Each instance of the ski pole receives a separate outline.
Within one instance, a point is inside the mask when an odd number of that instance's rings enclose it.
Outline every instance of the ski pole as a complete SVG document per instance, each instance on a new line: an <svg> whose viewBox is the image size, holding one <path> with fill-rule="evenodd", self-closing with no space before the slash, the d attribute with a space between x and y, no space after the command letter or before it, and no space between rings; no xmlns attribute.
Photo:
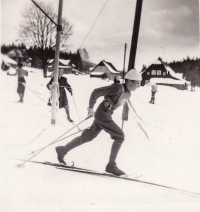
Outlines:
<svg viewBox="0 0 200 212"><path fill-rule="evenodd" d="M18 165L19 167L24 165L25 163L29 161L34 157L44 150L49 146L51 145L63 136L67 133L73 129L77 126L79 125L86 120L90 118L89 116L83 120L76 125L74 126L66 132L53 141L48 145L42 148L36 153L31 157L23 162L23 163Z"/></svg>
<svg viewBox="0 0 200 212"><path fill-rule="evenodd" d="M146 136L148 139L149 140L148 134L146 132L140 123L136 120L136 122L140 128ZM130 101L128 101L128 102L132 109L135 113L137 115L137 119L138 117L142 122L142 120L137 114L132 105ZM134 118L134 115L133 116Z"/></svg>
<svg viewBox="0 0 200 212"><path fill-rule="evenodd" d="M80 132L84 131L85 129L88 129L88 127L84 129L80 130L67 136L67 137L61 138L61 139L57 140L54 143L52 143L49 145L48 146L52 145L65 139L69 138L70 137L76 134L78 134ZM39 151L42 149L41 147L40 149L33 151L32 153L29 154L33 154ZM43 148L45 148L43 147Z"/></svg>
<svg viewBox="0 0 200 212"><path fill-rule="evenodd" d="M156 127L157 128L163 132L166 133L164 130L159 127L154 125L150 125L145 122L144 121L136 112L130 100L128 102L132 109L136 115L142 122L148 126L152 127Z"/></svg>
<svg viewBox="0 0 200 212"><path fill-rule="evenodd" d="M142 127L140 123L137 122L137 123L140 128L144 133L148 139L149 140L150 140L146 132L143 127Z"/></svg>
<svg viewBox="0 0 200 212"><path fill-rule="evenodd" d="M132 104L130 100L128 100L128 102L134 112L139 119L144 123L145 123L142 119L137 113Z"/></svg>
<svg viewBox="0 0 200 212"><path fill-rule="evenodd" d="M73 99L76 109L78 116L80 122L80 117L78 111L77 106L75 102L74 96L72 94Z"/></svg>
<svg viewBox="0 0 200 212"><path fill-rule="evenodd" d="M136 124L137 123L139 127L143 132L147 138L149 140L150 140L148 135L140 123L136 120ZM131 113L133 116L135 118L133 114Z"/></svg>

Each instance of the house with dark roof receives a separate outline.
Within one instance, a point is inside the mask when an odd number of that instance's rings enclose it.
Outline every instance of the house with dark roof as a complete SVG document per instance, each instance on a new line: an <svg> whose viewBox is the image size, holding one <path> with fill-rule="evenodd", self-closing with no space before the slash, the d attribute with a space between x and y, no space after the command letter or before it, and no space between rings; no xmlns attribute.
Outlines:
<svg viewBox="0 0 200 212"><path fill-rule="evenodd" d="M153 63L146 69L142 72L142 79L141 84L142 86L150 82L151 82L162 85L166 85L170 86L175 87L182 90L186 89L189 82L185 80L179 75L175 73L172 69L167 63L163 62L161 58L157 58L159 59Z"/></svg>
<svg viewBox="0 0 200 212"><path fill-rule="evenodd" d="M94 68L90 73L90 77L107 78L114 81L115 77L116 78L118 79L120 75L120 73L111 63L107 62L104 60L102 61L95 67Z"/></svg>

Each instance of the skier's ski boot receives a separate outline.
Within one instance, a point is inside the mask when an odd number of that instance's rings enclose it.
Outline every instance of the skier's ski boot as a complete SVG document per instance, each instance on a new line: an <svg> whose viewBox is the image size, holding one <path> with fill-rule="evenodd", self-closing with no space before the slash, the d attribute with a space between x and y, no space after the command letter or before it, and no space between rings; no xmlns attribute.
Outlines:
<svg viewBox="0 0 200 212"><path fill-rule="evenodd" d="M65 166L66 164L66 162L64 160L65 152L63 151L63 147L62 146L58 146L57 148L56 146L57 157L59 162L64 164Z"/></svg>
<svg viewBox="0 0 200 212"><path fill-rule="evenodd" d="M110 173L114 175L118 176L127 175L115 165L117 164L115 163L108 163L106 167L106 172Z"/></svg>

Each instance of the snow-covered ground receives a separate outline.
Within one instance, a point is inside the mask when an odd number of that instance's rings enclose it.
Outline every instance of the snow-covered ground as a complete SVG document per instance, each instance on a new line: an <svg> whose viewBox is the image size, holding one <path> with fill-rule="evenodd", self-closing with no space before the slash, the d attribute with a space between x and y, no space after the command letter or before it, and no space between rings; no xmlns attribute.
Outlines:
<svg viewBox="0 0 200 212"><path fill-rule="evenodd" d="M6 72L0 71L0 124L1 128L0 139L0 152L1 168L0 180L1 184L0 201L0 211L12 212L29 211L53 212L66 211L106 211L110 212L143 211L180 211L191 212L200 210L200 195L190 195L186 193L135 182L125 181L119 179L107 178L60 170L51 167L27 162L20 168L16 165L24 163L20 159L28 159L32 156L31 152L47 145L73 126L67 121L64 109L58 111L56 127L51 125L51 107L47 106L50 91L45 87L50 78L43 78L41 70L26 68L30 75L26 77L27 85L23 104L17 102L19 98L16 91L17 85L17 76L7 76ZM136 123L134 114L130 108L128 121L124 122L124 130L126 138L117 160L118 166L127 173L134 173L143 174L139 179L193 192L200 193L200 141L199 136L200 126L199 122L200 112L200 89L196 87L196 92L184 91L165 86L158 86L159 91L156 95L155 105L149 104L151 94L150 87L139 87L132 95L131 100L138 114L145 123L141 124L149 136L149 140ZM107 133L102 132L96 139L68 153L65 161L76 161L74 165L103 172L108 161L112 141ZM77 123L87 117L87 108L90 95L94 88L109 85L113 83L83 75L67 75L68 81L73 89L74 97L67 92L72 119ZM32 159L32 160L57 162L55 150L55 146L64 145L77 135L50 146ZM121 126L122 107L113 114L113 119ZM92 118L80 125L81 129L90 126ZM78 131L74 129L67 135ZM99 98L97 105L103 99Z"/></svg>

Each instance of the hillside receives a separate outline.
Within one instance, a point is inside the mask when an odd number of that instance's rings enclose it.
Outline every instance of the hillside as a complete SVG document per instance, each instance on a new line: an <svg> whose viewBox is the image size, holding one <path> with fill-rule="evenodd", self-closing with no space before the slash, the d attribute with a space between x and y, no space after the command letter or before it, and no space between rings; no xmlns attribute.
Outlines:
<svg viewBox="0 0 200 212"><path fill-rule="evenodd" d="M0 196L0 210L10 212L28 212L37 211L60 212L64 211L99 212L111 211L116 212L160 212L164 211L171 212L181 211L186 212L196 212L200 210L200 196L145 184L95 176L60 170L53 167L25 162L24 167L19 168L18 165L32 156L32 152L47 145L74 126L67 121L64 109L58 111L56 127L51 125L51 108L47 104L50 93L46 86L50 78L44 78L40 69L27 68L29 75L26 79L27 85L23 104L17 102L19 98L16 91L18 79L14 76L8 76L6 72L0 71L0 123L1 127L0 140L0 157L1 161L0 172L1 191ZM118 166L128 173L142 173L141 180L164 185L193 192L200 193L200 170L200 150L199 133L200 129L198 117L200 117L200 91L198 87L194 93L187 90L182 91L168 86L159 86L156 98L155 105L149 104L151 92L151 87L140 87L133 93L131 100L138 115L143 119L142 125L149 137L147 138L137 123L133 111L129 111L129 120L124 123L124 131L126 138L117 160ZM95 140L79 147L66 155L66 162L74 161L76 166L103 172L108 161L112 140L108 134L102 131ZM74 93L73 98L67 91L71 115L76 123L86 118L89 98L94 88L110 85L111 82L89 77L89 75L66 75ZM72 139L75 135L56 144L50 146L31 160L57 162L55 146L64 145ZM121 127L122 108L118 108L113 115L115 122ZM80 125L81 129L89 127L94 119L91 119ZM71 133L78 132L75 128ZM102 101L101 97L96 104Z"/></svg>

